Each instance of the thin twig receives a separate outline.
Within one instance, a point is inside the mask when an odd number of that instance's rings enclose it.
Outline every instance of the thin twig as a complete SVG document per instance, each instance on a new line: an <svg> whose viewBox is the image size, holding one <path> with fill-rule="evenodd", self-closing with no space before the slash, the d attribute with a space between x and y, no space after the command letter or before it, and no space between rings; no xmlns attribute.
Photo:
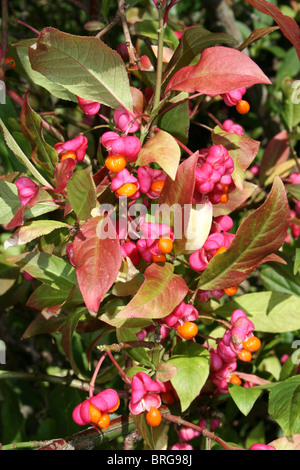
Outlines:
<svg viewBox="0 0 300 470"><path fill-rule="evenodd" d="M131 382L129 378L126 374L121 368L114 358L110 350L107 350L107 353L109 357L120 373L123 379L127 384L131 384Z"/></svg>
<svg viewBox="0 0 300 470"><path fill-rule="evenodd" d="M186 426L199 432L205 437L210 439L213 440L219 444L226 450L236 450L241 448L234 446L233 446L214 434L214 433L205 428L203 428L199 426L182 419L180 416L176 416L166 413L162 413L162 417L168 421L172 422L178 425L181 425Z"/></svg>
<svg viewBox="0 0 300 470"><path fill-rule="evenodd" d="M121 16L120 15L116 15L116 17L106 26L97 33L95 37L99 39L103 36L111 29L121 20Z"/></svg>
<svg viewBox="0 0 300 470"><path fill-rule="evenodd" d="M94 392L95 383L98 373L103 362L107 355L106 351L101 357L95 369L91 380L89 386L89 397L92 397Z"/></svg>
<svg viewBox="0 0 300 470"><path fill-rule="evenodd" d="M113 343L115 344L107 345L100 345L96 348L101 351L107 351L109 350L115 352L119 352L123 349L127 348L140 347L145 347L150 349L154 349L155 345L154 342L144 341L128 341L130 342Z"/></svg>
<svg viewBox="0 0 300 470"><path fill-rule="evenodd" d="M26 23L21 20L19 20L18 18L17 23L26 27L32 31L33 31L38 37L40 33L37 29Z"/></svg>
<svg viewBox="0 0 300 470"><path fill-rule="evenodd" d="M129 65L136 65L139 59L138 55L134 46L132 42L126 17L126 9L128 6L125 2L124 0L118 0L118 7L122 24L122 26L125 38L125 43L127 47L129 56Z"/></svg>

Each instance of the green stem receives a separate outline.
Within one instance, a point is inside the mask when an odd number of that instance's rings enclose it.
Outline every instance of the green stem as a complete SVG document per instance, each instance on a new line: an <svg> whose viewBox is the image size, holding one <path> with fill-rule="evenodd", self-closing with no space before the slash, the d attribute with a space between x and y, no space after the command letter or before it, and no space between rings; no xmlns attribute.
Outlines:
<svg viewBox="0 0 300 470"><path fill-rule="evenodd" d="M9 380L9 379L26 380L41 381L59 384L62 385L67 385L74 388L86 391L90 390L89 389L89 383L82 381L78 379L73 379L70 377L61 377L53 376L45 374L36 374L24 372L4 371L0 371L0 379Z"/></svg>
<svg viewBox="0 0 300 470"><path fill-rule="evenodd" d="M164 11L162 8L158 8L158 16L159 20L158 25L158 43L157 60L156 79L155 94L153 104L153 110L156 110L158 108L161 98L162 75L163 71L163 52L164 36L164 32L165 28L163 22L164 15Z"/></svg>
<svg viewBox="0 0 300 470"><path fill-rule="evenodd" d="M20 442L3 445L0 448L0 450L14 450L31 449L35 449L40 447L44 445L46 441L29 441L27 442Z"/></svg>

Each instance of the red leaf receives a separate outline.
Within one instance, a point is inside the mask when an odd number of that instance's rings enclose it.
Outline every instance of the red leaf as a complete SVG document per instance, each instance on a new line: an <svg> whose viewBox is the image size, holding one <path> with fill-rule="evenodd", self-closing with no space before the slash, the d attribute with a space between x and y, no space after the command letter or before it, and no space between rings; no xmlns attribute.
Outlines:
<svg viewBox="0 0 300 470"><path fill-rule="evenodd" d="M300 29L298 25L294 19L288 16L283 14L278 7L271 3L264 0L247 0L248 3L261 12L268 15L272 17L280 28L285 37L293 44L300 60Z"/></svg>
<svg viewBox="0 0 300 470"><path fill-rule="evenodd" d="M66 187L67 183L71 177L74 169L76 165L76 162L71 158L67 158L56 165L55 164L54 178L56 185L55 193L60 192L62 192Z"/></svg>
<svg viewBox="0 0 300 470"><path fill-rule="evenodd" d="M168 85L166 91L177 90L191 93L198 92L209 95L216 95L226 93L232 90L244 87L249 87L255 84L260 83L272 84L268 78L256 64L255 62L243 53L237 50L222 46L217 46L205 49L202 54L198 64L184 67L173 76Z"/></svg>
<svg viewBox="0 0 300 470"><path fill-rule="evenodd" d="M86 306L92 315L96 316L101 301L114 282L117 276L121 266L122 259L119 241L115 233L113 225L109 218L96 217L87 221L76 234L73 244L74 254L74 259L79 286ZM111 234L110 238L103 238L107 230Z"/></svg>

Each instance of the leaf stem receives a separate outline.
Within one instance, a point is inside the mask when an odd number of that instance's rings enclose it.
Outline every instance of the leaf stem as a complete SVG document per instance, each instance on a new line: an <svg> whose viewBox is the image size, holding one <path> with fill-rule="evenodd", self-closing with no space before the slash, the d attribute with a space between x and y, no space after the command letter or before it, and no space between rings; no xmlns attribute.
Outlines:
<svg viewBox="0 0 300 470"><path fill-rule="evenodd" d="M92 397L94 392L95 383L98 373L103 362L107 355L107 352L105 352L101 357L99 360L97 365L95 369L91 380L89 386L89 397Z"/></svg>
<svg viewBox="0 0 300 470"><path fill-rule="evenodd" d="M127 375L126 374L121 368L114 358L110 350L108 348L107 353L108 355L111 360L120 373L123 379L127 384L131 384L131 382Z"/></svg>

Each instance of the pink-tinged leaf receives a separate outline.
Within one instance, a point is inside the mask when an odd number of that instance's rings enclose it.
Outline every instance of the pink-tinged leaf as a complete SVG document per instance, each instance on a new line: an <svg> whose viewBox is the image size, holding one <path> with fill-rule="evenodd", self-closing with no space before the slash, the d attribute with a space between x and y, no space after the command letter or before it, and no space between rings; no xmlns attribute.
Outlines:
<svg viewBox="0 0 300 470"><path fill-rule="evenodd" d="M166 382L172 379L172 377L176 374L177 370L178 369L174 366L173 365L161 362L161 363L158 364L156 370L156 378L162 382Z"/></svg>
<svg viewBox="0 0 300 470"><path fill-rule="evenodd" d="M51 333L58 332L63 325L66 320L66 318L64 314L57 316L47 312L43 312L39 313L35 318L29 325L23 334L21 339L26 339L39 334Z"/></svg>
<svg viewBox="0 0 300 470"><path fill-rule="evenodd" d="M281 264L287 265L287 262L282 258L278 255L274 253L272 253L262 260L261 264L269 262L277 262Z"/></svg>
<svg viewBox="0 0 300 470"><path fill-rule="evenodd" d="M251 44L273 32L279 29L279 26L272 26L274 27L269 27L261 28L254 30L244 42L238 47L237 48L240 52Z"/></svg>
<svg viewBox="0 0 300 470"><path fill-rule="evenodd" d="M132 100L127 72L123 61L118 53L106 45L103 41L91 36L79 36L66 33L51 27L46 27L41 32L36 43L28 49L29 58L32 69L40 73L49 80L62 87L72 94L90 100L104 104L112 108L132 110Z"/></svg>
<svg viewBox="0 0 300 470"><path fill-rule="evenodd" d="M181 150L174 137L167 132L159 129L156 134L147 141L140 151L136 163L139 166L143 166L150 165L150 163L154 162L158 164L173 181L176 175L181 155Z"/></svg>
<svg viewBox="0 0 300 470"><path fill-rule="evenodd" d="M37 221L31 221L23 225L19 228L16 231L5 243L6 248L10 246L24 245L41 236L46 235L52 232L57 229L68 228L69 226L63 222L46 220L39 220Z"/></svg>
<svg viewBox="0 0 300 470"><path fill-rule="evenodd" d="M72 158L66 158L66 159L60 162L56 165L55 166L54 175L54 179L56 186L55 190L53 191L56 193L62 192L66 187L67 183L72 176L76 163Z"/></svg>
<svg viewBox="0 0 300 470"><path fill-rule="evenodd" d="M76 234L73 244L74 256L74 260L78 282L86 306L93 316L97 314L101 300L111 287L116 279L122 263L122 259L119 241L115 233L113 225L109 218L96 217L87 221ZM105 238L107 231L111 238Z"/></svg>
<svg viewBox="0 0 300 470"><path fill-rule="evenodd" d="M26 306L36 310L42 310L53 311L53 307L58 309L65 303L68 296L72 288L69 290L65 290L61 289L59 291L46 284L41 284L35 289L26 302Z"/></svg>
<svg viewBox="0 0 300 470"><path fill-rule="evenodd" d="M184 250L186 242L184 234L189 219L193 196L195 183L195 170L199 153L198 151L189 157L180 164L174 181L169 177L166 178L162 193L158 201L158 204L161 210L161 222L166 223L170 223L171 228L175 231L174 249L177 254L181 254ZM174 220L178 220L181 221L180 227L174 227ZM179 230L181 236L176 239L176 231ZM172 206L177 209L174 213L169 210ZM164 215L164 206L166 208L166 212ZM187 185L187 181L190 183Z"/></svg>
<svg viewBox="0 0 300 470"><path fill-rule="evenodd" d="M132 300L117 315L118 318L161 318L167 316L185 297L190 290L184 280L181 276L174 274L174 266L167 262L163 266L153 263L147 268L144 273L145 278L144 282Z"/></svg>
<svg viewBox="0 0 300 470"><path fill-rule="evenodd" d="M144 95L140 89L134 87L130 87L130 91L132 96L133 104L133 108L135 112L137 112L142 113L144 109L145 105L145 99Z"/></svg>
<svg viewBox="0 0 300 470"><path fill-rule="evenodd" d="M267 1L263 0L246 0L248 3L261 12L272 17L277 24L280 28L285 37L293 44L300 60L300 29L296 21L292 18L288 16L283 14L277 6Z"/></svg>
<svg viewBox="0 0 300 470"><path fill-rule="evenodd" d="M176 72L168 84L166 92L169 92L173 90L184 91L191 93L197 92L209 95L219 95L237 89L244 87L248 87L260 83L271 84L271 82L254 61L240 51L222 46L215 46L204 50L199 61L196 65L187 66Z"/></svg>
<svg viewBox="0 0 300 470"><path fill-rule="evenodd" d="M230 133L223 131L217 126L216 126L212 134L212 138L213 144L222 144L226 148L234 163L234 170L232 174L232 178L238 189L242 191L243 187L244 173L247 168L251 165L259 150L260 143L248 137Z"/></svg>
<svg viewBox="0 0 300 470"><path fill-rule="evenodd" d="M203 290L222 289L240 284L263 262L280 248L284 242L289 224L289 206L284 186L279 177L275 177L271 191L264 204L244 219L237 232L228 250L224 253L212 258L200 279L198 287Z"/></svg>
<svg viewBox="0 0 300 470"><path fill-rule="evenodd" d="M26 206L22 206L20 207L19 207L11 221L6 225L6 228L9 230L17 227L23 224L23 218L25 207Z"/></svg>
<svg viewBox="0 0 300 470"><path fill-rule="evenodd" d="M275 135L269 142L263 154L262 160L260 164L259 175L259 182L261 186L263 186L267 178L273 171L275 167L285 162L289 158L290 152L290 147L287 130L283 130Z"/></svg>
<svg viewBox="0 0 300 470"><path fill-rule="evenodd" d="M274 446L277 450L300 450L300 434L298 433L288 437L284 436L277 439L269 443L268 445Z"/></svg>
<svg viewBox="0 0 300 470"><path fill-rule="evenodd" d="M229 194L229 201L225 204L220 203L213 206L213 212L215 218L222 215L228 215L237 209L242 207L245 202L252 196L258 187L258 186L254 184L244 180L242 191L237 188Z"/></svg>

